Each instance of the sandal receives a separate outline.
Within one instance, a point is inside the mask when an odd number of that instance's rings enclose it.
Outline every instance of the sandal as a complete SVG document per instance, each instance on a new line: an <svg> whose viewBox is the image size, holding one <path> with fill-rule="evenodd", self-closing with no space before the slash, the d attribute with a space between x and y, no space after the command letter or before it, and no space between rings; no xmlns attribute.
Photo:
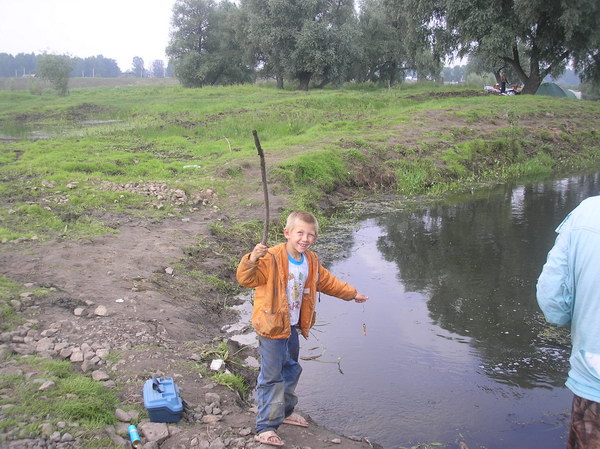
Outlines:
<svg viewBox="0 0 600 449"><path fill-rule="evenodd" d="M292 413L292 414L285 418L283 422L283 424L293 425L295 426L304 427L308 427L308 423L305 418L300 415L296 413Z"/></svg>
<svg viewBox="0 0 600 449"><path fill-rule="evenodd" d="M283 446L284 444L283 440L277 435L275 431L270 430L268 431L262 432L254 436L254 440L260 443L273 446Z"/></svg>

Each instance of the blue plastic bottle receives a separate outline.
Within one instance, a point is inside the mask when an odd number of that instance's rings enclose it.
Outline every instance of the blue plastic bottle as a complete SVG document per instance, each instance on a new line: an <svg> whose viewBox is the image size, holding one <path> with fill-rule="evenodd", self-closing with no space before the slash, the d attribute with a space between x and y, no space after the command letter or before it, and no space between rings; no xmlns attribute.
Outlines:
<svg viewBox="0 0 600 449"><path fill-rule="evenodd" d="M128 431L132 447L136 449L141 447L142 445L140 437L137 429L135 425L131 425L128 427Z"/></svg>

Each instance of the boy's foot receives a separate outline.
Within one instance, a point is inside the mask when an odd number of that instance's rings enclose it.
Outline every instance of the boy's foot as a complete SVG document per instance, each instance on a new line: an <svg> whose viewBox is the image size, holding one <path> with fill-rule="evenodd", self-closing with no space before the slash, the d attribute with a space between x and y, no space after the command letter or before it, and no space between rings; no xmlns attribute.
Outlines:
<svg viewBox="0 0 600 449"><path fill-rule="evenodd" d="M304 427L308 427L308 423L305 418L304 418L300 415L296 413L292 413L292 414L284 419L283 424L293 425L295 426Z"/></svg>
<svg viewBox="0 0 600 449"><path fill-rule="evenodd" d="M274 446L283 446L284 444L283 440L275 433L275 431L270 430L258 434L254 436L254 440L263 444Z"/></svg>

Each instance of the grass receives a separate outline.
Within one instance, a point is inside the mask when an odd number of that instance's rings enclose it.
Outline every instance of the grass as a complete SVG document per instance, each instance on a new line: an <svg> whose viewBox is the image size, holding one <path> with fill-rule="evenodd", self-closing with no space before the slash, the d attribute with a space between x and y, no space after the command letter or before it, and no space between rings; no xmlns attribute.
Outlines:
<svg viewBox="0 0 600 449"><path fill-rule="evenodd" d="M2 423L1 427L3 431L24 429L28 433L40 434L42 422L56 423L60 421L79 424L75 433L85 435L84 441L93 440L93 436L101 433L106 425L116 424L114 411L119 402L115 389L107 389L87 376L74 372L69 361L46 360L31 356L14 358L24 372L34 373L34 375L6 375L0 377L0 390L2 394L0 405L11 404L15 405L3 412L8 419ZM39 391L40 383L34 379L50 380L55 383L55 387L44 391ZM83 443L85 448L99 447L92 444Z"/></svg>
<svg viewBox="0 0 600 449"><path fill-rule="evenodd" d="M21 302L19 294L23 292L22 287L18 284L10 280L4 276L0 276L0 332L12 330L18 325L23 323L24 319L17 312L15 305Z"/></svg>
<svg viewBox="0 0 600 449"><path fill-rule="evenodd" d="M208 188L216 191L218 206L230 210L257 203L246 195L259 189L255 179L247 175L257 162L251 131L257 130L267 157L271 188L289 197L289 208L305 208L320 214L321 200L334 191L376 187L411 194L461 188L469 182L494 181L523 172L547 173L546 161L537 158L543 152L555 158L550 171L581 168L597 160L600 105L590 102L531 96L505 98L485 96L466 86L446 87L425 83L378 90L371 85L351 84L343 88L305 91L277 90L270 84L187 89L171 84L73 88L66 98L47 92L35 96L23 91L0 91L0 135L13 136L15 140L0 142L0 242L19 239L78 238L115 232L109 217L126 216L157 218L180 214L192 207L204 207L190 200L178 205L149 191L154 182L186 192L188 199ZM513 164L528 164L520 169L508 170ZM127 188L134 182L141 188Z"/></svg>
<svg viewBox="0 0 600 449"><path fill-rule="evenodd" d="M243 376L229 371L221 372L209 372L205 365L200 364L196 364L197 369L205 376L209 376L215 382L228 388L233 391L238 393L243 400L247 399L250 389ZM224 361L226 366L232 369L236 366L243 366L235 357L239 351L232 354L228 346L227 342L221 342L214 346L205 346L201 347L200 356L204 362L209 362L215 359L220 359Z"/></svg>

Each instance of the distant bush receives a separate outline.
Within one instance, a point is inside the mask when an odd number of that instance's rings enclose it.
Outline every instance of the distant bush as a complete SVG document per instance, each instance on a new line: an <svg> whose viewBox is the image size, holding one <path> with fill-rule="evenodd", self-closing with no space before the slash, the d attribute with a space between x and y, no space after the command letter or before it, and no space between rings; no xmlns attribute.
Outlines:
<svg viewBox="0 0 600 449"><path fill-rule="evenodd" d="M475 86L480 87L487 85L494 85L496 82L495 77L491 74L480 75L475 73L469 73L466 78L466 84Z"/></svg>

